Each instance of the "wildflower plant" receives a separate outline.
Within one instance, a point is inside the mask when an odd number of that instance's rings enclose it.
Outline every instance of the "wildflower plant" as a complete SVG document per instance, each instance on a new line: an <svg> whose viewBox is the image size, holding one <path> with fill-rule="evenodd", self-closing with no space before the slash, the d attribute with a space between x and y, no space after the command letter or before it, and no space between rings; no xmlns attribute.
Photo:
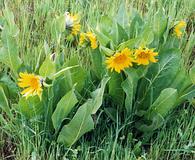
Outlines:
<svg viewBox="0 0 195 160"><path fill-rule="evenodd" d="M98 113L100 106L110 119L117 121L117 113L124 122L130 122L136 132L148 138L158 129L165 124L167 116L176 108L186 101L191 101L195 96L194 76L195 74L194 64L188 68L186 68L183 60L181 47L182 43L181 38L187 39L185 32L186 23L182 20L173 27L174 21L169 19L164 10L160 8L153 19L143 17L133 8L130 15L127 9L125 3L121 3L117 14L112 19L108 16L102 16L95 28L90 28L90 32L84 29L81 33L81 28L80 17L76 14L66 12L54 16L52 21L46 22L49 26L49 34L51 41L44 40L35 47L41 47L41 52L38 57L36 64L30 66L24 60L20 54L20 49L17 44L19 43L18 36L20 32L15 22L13 13L7 8L3 11L4 16L3 27L1 34L0 62L4 64L9 71L9 75L3 74L0 78L4 79L0 85L0 106L9 118L17 119L14 123L21 126L28 126L26 130L30 138L40 133L43 142L50 145L54 142L69 147L76 143L84 134L94 129L95 123L93 117ZM86 51L90 54L86 56L89 63L87 67L81 60L82 56L79 57L80 51ZM34 122L38 127L38 131L30 134L28 128L34 128ZM69 51L70 47L76 54L72 55ZM10 105L9 100L14 101L14 105ZM68 40L75 42L70 45Z"/></svg>
<svg viewBox="0 0 195 160"><path fill-rule="evenodd" d="M134 9L130 18L124 2L120 7L117 15L113 19L107 16L104 16L97 25L95 32L99 43L99 51L91 55L94 69L95 76L101 79L103 73L107 73L111 78L108 84L108 93L111 99L110 103L115 104L115 107L111 107L105 108L105 112L113 119L119 109L121 114L124 113L126 118L131 121L135 121L135 127L142 132L144 136L151 136L154 132L154 131L164 124L169 113L185 101L190 100L195 96L195 92L193 83L190 79L191 76L188 72L184 65L181 52L179 41L183 35L186 24L183 20L181 21L173 28L174 35L171 31L172 28L166 24L171 23L162 8L155 14L155 19L146 22ZM154 26L150 24L159 24ZM159 22L155 22L158 18Z"/></svg>

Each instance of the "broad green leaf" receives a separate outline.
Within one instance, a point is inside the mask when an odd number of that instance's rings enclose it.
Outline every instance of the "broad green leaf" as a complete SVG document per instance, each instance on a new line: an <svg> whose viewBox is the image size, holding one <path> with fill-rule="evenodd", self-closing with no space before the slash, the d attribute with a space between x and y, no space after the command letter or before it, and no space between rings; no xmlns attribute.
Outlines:
<svg viewBox="0 0 195 160"><path fill-rule="evenodd" d="M10 116L11 114L8 101L3 89L3 88L0 84L0 107L4 112Z"/></svg>
<svg viewBox="0 0 195 160"><path fill-rule="evenodd" d="M117 24L118 32L118 42L123 42L128 40L129 39L128 35L126 31L121 25Z"/></svg>
<svg viewBox="0 0 195 160"><path fill-rule="evenodd" d="M123 81L121 85L126 95L125 102L125 107L128 115L132 114L132 109L133 101L135 97L136 92L137 84L139 78L135 70L133 69L126 69L125 72L127 76L127 78Z"/></svg>
<svg viewBox="0 0 195 160"><path fill-rule="evenodd" d="M80 92L83 88L84 87L87 76L88 73L86 69L80 65L79 61L79 57L77 56L73 56L75 57L71 57L69 61L64 65L69 66L74 66L78 65L78 67L74 68L73 68L67 72L70 72L70 78L66 80L70 82L66 82L69 83L70 83L72 87L73 86L76 84L76 90Z"/></svg>
<svg viewBox="0 0 195 160"><path fill-rule="evenodd" d="M105 59L104 55L98 50L96 50L92 55L91 53L92 68L92 69L95 74L97 78L101 79L105 73L106 71L105 67L105 63L104 59Z"/></svg>
<svg viewBox="0 0 195 160"><path fill-rule="evenodd" d="M123 81L122 75L115 72L114 72L112 73L111 74L111 78L108 84L109 86L109 94L111 97L114 103L120 106L121 108L123 105L125 95L122 86L121 88L121 84Z"/></svg>
<svg viewBox="0 0 195 160"><path fill-rule="evenodd" d="M100 31L96 30L94 30L95 33L100 44L104 46L106 46L108 43L112 41L109 37L102 33L100 29Z"/></svg>
<svg viewBox="0 0 195 160"><path fill-rule="evenodd" d="M141 41L139 37L137 38L131 39L127 41L120 44L119 45L117 48L119 49L117 50L123 50L124 48L128 48L132 49L138 46L139 43L140 45L140 41Z"/></svg>
<svg viewBox="0 0 195 160"><path fill-rule="evenodd" d="M153 30L155 35L156 35L160 38L163 34L166 29L167 25L167 20L168 20L165 14L165 12L163 8L159 9L157 13L154 15Z"/></svg>
<svg viewBox="0 0 195 160"><path fill-rule="evenodd" d="M124 1L120 4L119 9L117 15L117 21L123 28L127 26L128 24L128 20L129 18L127 12L125 1Z"/></svg>
<svg viewBox="0 0 195 160"><path fill-rule="evenodd" d="M102 16L98 25L99 32L100 31L102 31L100 32L104 34L109 37L110 37L110 33L112 28L113 20L107 16Z"/></svg>
<svg viewBox="0 0 195 160"><path fill-rule="evenodd" d="M181 93L180 92L180 96L177 101L177 105L179 105L187 100L191 101L194 97L195 99L195 86L193 85L192 85L187 88Z"/></svg>
<svg viewBox="0 0 195 160"><path fill-rule="evenodd" d="M96 112L102 104L104 91L105 89L106 83L108 82L109 78L110 77L104 77L101 83L101 87L96 90L92 93L92 99L87 100L82 106L80 106L73 118L68 124L64 126L59 134L57 142L62 143L67 146L70 146L74 144L82 135L91 130L94 128L94 124L91 114L95 114Z"/></svg>
<svg viewBox="0 0 195 160"><path fill-rule="evenodd" d="M113 21L112 26L112 28L110 34L109 33L111 40L112 38L112 42L116 45L118 45L119 41L119 31L118 33L119 29L118 31L118 25L116 21Z"/></svg>
<svg viewBox="0 0 195 160"><path fill-rule="evenodd" d="M146 26L144 30L140 35L140 41L141 39L139 46L143 46L144 47L150 44L150 42L151 44L154 39L154 34L152 28L148 26L150 25L146 24Z"/></svg>
<svg viewBox="0 0 195 160"><path fill-rule="evenodd" d="M44 106L43 105L41 100L40 102L40 98L37 96L32 96L34 97L29 97L27 100L26 97L21 98L18 103L17 108L26 118L31 119L31 118L41 116L44 110Z"/></svg>
<svg viewBox="0 0 195 160"><path fill-rule="evenodd" d="M99 47L101 52L102 52L107 56L112 56L113 55L115 51L112 50L101 45L100 47Z"/></svg>
<svg viewBox="0 0 195 160"><path fill-rule="evenodd" d="M162 90L166 88L169 88L172 83L174 80L178 72L181 65L181 54L180 50L176 49L167 49L159 52L159 61L156 63L151 65L148 69L148 71L146 75L141 81L138 87L139 87L138 92L138 97L137 102L138 106L136 107L139 111L140 108L145 110L146 109L150 106L159 95Z"/></svg>
<svg viewBox="0 0 195 160"><path fill-rule="evenodd" d="M16 95L17 97L19 90L18 92L18 88L15 82L11 79L9 75L3 73L1 74L0 75L0 84L4 84L2 85L6 87L6 92L5 90L4 88L5 93L8 98L16 98Z"/></svg>
<svg viewBox="0 0 195 160"><path fill-rule="evenodd" d="M2 33L1 31L2 46L0 49L0 62L4 63L5 64L10 67L13 72L14 72L15 76L17 76L17 71L21 64L21 59L19 58L19 54L17 42L17 38L19 31L19 30L14 21L14 16L12 12L10 12L6 5L5 8L3 11L5 17L5 21L6 23L4 25Z"/></svg>
<svg viewBox="0 0 195 160"><path fill-rule="evenodd" d="M47 56L44 62L43 62L39 70L39 75L43 77L47 77L55 73L56 71L55 62L52 61L49 55L48 58Z"/></svg>
<svg viewBox="0 0 195 160"><path fill-rule="evenodd" d="M91 130L94 129L94 124L93 120L91 116L91 111L93 106L92 105L92 100L88 100L87 102L80 107L79 108L78 110L71 121L66 125L64 126L59 134L58 139L57 138L58 143L61 143L67 146L72 146L82 135Z"/></svg>
<svg viewBox="0 0 195 160"><path fill-rule="evenodd" d="M9 9L6 4L4 10L3 8L3 13L5 20L4 28L5 26L7 31L8 31L9 35L13 36L14 38L17 34L18 36L19 30L20 29L16 26L14 18L14 13L10 10Z"/></svg>
<svg viewBox="0 0 195 160"><path fill-rule="evenodd" d="M9 31L6 27L8 26L5 26L4 30L2 32L2 36L1 34L3 47L0 48L0 62L1 62L5 64L10 67L12 71L13 71L15 75L17 75L17 71L21 64L21 59L19 58L19 54L16 38L15 36L17 35L10 35Z"/></svg>
<svg viewBox="0 0 195 160"><path fill-rule="evenodd" d="M143 27L144 23L144 22L141 17L139 13L137 11L133 11L135 12L134 15L134 16L130 25L129 32L129 36L130 38L134 38L138 36L138 35L141 31Z"/></svg>
<svg viewBox="0 0 195 160"><path fill-rule="evenodd" d="M59 16L54 19L53 20L51 26L51 34L53 39L56 40L57 40L58 44L59 42L61 37L61 33L65 31L65 18L64 14L60 16Z"/></svg>
<svg viewBox="0 0 195 160"><path fill-rule="evenodd" d="M52 120L54 128L56 129L60 128L62 122L67 116L78 101L74 92L75 89L73 87L71 91L70 91L66 94L61 99L58 103L56 108L52 116Z"/></svg>
<svg viewBox="0 0 195 160"><path fill-rule="evenodd" d="M187 72L186 68L182 65L181 65L173 81L172 80L172 85L171 83L170 87L173 88L177 89L178 93L179 94L183 94L184 90L190 86L191 84L192 86L192 83L190 79L189 74Z"/></svg>
<svg viewBox="0 0 195 160"><path fill-rule="evenodd" d="M160 94L160 95L150 107L147 111L144 116L145 118L139 121L136 125L137 128L141 131L147 133L147 132L151 132L159 128L164 122L164 120L166 116L176 105L176 103L178 96L177 90L172 88L165 88ZM152 123L145 123L149 120Z"/></svg>
<svg viewBox="0 0 195 160"><path fill-rule="evenodd" d="M176 89L171 88L167 88L167 89L162 90L162 92L161 92L159 97L156 99L152 105L148 110L146 114L146 118L149 120L151 120L157 115L155 114L159 114L163 117L165 117L175 106L176 101L178 97L178 94Z"/></svg>
<svg viewBox="0 0 195 160"><path fill-rule="evenodd" d="M92 110L92 114L95 114L102 104L104 92L106 85L110 78L108 77L104 77L101 82L101 87L97 89L93 92L92 91L93 104L94 102Z"/></svg>

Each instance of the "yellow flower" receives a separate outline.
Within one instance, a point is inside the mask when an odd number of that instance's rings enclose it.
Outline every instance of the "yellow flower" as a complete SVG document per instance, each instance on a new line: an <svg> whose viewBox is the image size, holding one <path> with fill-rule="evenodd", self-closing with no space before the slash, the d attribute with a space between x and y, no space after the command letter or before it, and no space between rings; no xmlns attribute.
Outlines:
<svg viewBox="0 0 195 160"><path fill-rule="evenodd" d="M17 80L19 81L18 84L19 88L20 87L25 89L20 93L27 98L30 96L38 95L41 99L42 89L41 77L38 76L33 74L24 73L20 73L19 76L21 77Z"/></svg>
<svg viewBox="0 0 195 160"><path fill-rule="evenodd" d="M73 35L77 35L80 30L81 26L80 23L80 19L78 15L76 14L77 15L73 15L68 12L66 12L65 15L66 28L71 30L71 34Z"/></svg>
<svg viewBox="0 0 195 160"><path fill-rule="evenodd" d="M96 49L98 47L97 42L96 36L91 32L87 32L86 36L87 36L91 44L91 48L94 49Z"/></svg>
<svg viewBox="0 0 195 160"><path fill-rule="evenodd" d="M173 32L174 30L174 35L175 35L179 38L181 38L182 34L182 29L185 28L186 24L186 22L185 21L181 21L174 27Z"/></svg>
<svg viewBox="0 0 195 160"><path fill-rule="evenodd" d="M139 47L141 48L135 50L135 55L134 53L135 58L135 62L139 64L138 65L142 64L143 65L147 65L150 63L148 62L153 62L153 63L157 62L157 59L155 59L155 56L159 55L158 54L158 52L154 52L154 49L143 48Z"/></svg>
<svg viewBox="0 0 195 160"><path fill-rule="evenodd" d="M72 29L71 34L76 36L80 30L81 26L80 24L77 24L73 25Z"/></svg>
<svg viewBox="0 0 195 160"><path fill-rule="evenodd" d="M129 66L133 66L132 62L134 61L132 57L132 52L127 48L125 48L125 49L120 52L119 52L112 56L108 58L107 58L106 62L107 66L108 69L112 69L110 70L113 71L113 69L117 72L119 73L126 68L131 67Z"/></svg>
<svg viewBox="0 0 195 160"><path fill-rule="evenodd" d="M80 34L79 45L83 45L85 42L89 42L91 46L92 49L96 49L98 46L96 36L93 34L95 33L89 32L85 33L82 33Z"/></svg>
<svg viewBox="0 0 195 160"><path fill-rule="evenodd" d="M85 41L86 38L85 33L81 33L80 36L79 41L79 45L83 45Z"/></svg>

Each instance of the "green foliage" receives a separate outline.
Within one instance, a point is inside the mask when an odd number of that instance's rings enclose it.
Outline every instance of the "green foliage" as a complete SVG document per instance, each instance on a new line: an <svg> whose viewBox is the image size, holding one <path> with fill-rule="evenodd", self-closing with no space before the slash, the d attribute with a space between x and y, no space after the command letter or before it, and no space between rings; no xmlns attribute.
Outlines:
<svg viewBox="0 0 195 160"><path fill-rule="evenodd" d="M0 84L0 107L6 114L10 115L11 114L8 102L7 98L5 94L2 86Z"/></svg>
<svg viewBox="0 0 195 160"><path fill-rule="evenodd" d="M141 159L145 159L158 159L162 155L168 155L165 159L169 159L173 152L165 150L168 148L174 150L183 143L182 150L176 150L179 154L171 159L181 159L182 153L193 154L194 140L193 134L194 124L192 105L194 101L195 93L194 42L194 15L191 0L188 4L182 0L170 1L118 1L74 1L57 1L47 0L43 2L26 0L0 3L0 7L4 7L0 16L0 66L0 76L0 160L2 147L7 145L7 139L1 138L1 132L15 142L16 149L19 159L72 159L115 159ZM120 73L110 72L106 65L106 59L127 48L131 50L133 59L135 60L135 50L141 47L146 47L158 53L157 62L147 65L139 65L136 61L132 62L133 66L124 68ZM40 98L34 94L28 97L20 96L18 82L18 72L27 72L37 75L43 92ZM81 28L77 36L70 34L70 30L67 29L64 11L68 11L72 14L79 13L81 20ZM97 39L98 48L92 50L90 47L79 47L79 33L92 31ZM182 30L182 38L177 38L174 33L174 25L181 20L185 20L187 24L186 28ZM180 142L175 145L169 144L163 148L162 146L167 138L172 142ZM166 128L173 128L175 138L167 132ZM160 138L164 142L155 148L153 148ZM154 155L149 155L148 150L155 150ZM148 149L148 144L154 139L153 145ZM185 116L189 118L189 122L184 118ZM155 140L154 133L159 138ZM172 121L177 128L172 126ZM165 138L163 133L167 133ZM162 147L164 151L159 151ZM188 110L192 112L187 114Z"/></svg>
<svg viewBox="0 0 195 160"><path fill-rule="evenodd" d="M19 52L17 42L18 42L17 39L19 31L18 27L16 25L14 20L14 16L12 12L6 7L3 12L5 16L4 19L5 17L4 23L3 30L1 34L2 46L0 49L0 61L10 67L14 74L17 75L17 71L19 68L21 64L21 60L19 57Z"/></svg>
<svg viewBox="0 0 195 160"><path fill-rule="evenodd" d="M52 61L50 57L46 57L45 61L43 62L39 70L39 75L43 77L48 77L55 73L56 71L55 63Z"/></svg>
<svg viewBox="0 0 195 160"><path fill-rule="evenodd" d="M74 93L74 89L75 91L74 87L73 89L64 95L58 103L56 108L52 116L53 125L55 129L61 128L60 127L62 122L67 116L71 111L75 105L78 101L75 94Z"/></svg>
<svg viewBox="0 0 195 160"><path fill-rule="evenodd" d="M110 78L106 77L102 79L101 87L93 92L92 97L93 98L88 100L81 106L80 106L73 118L68 124L63 127L60 133L58 138L58 142L62 143L67 146L71 146L72 145L85 133L93 129L94 128L94 124L91 114L95 114L99 108L102 104L103 97L105 86L109 79Z"/></svg>

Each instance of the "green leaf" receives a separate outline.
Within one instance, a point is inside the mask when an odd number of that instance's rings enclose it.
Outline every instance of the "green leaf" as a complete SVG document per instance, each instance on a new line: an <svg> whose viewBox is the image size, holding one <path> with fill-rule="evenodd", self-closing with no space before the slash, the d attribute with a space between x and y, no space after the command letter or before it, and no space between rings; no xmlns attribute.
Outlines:
<svg viewBox="0 0 195 160"><path fill-rule="evenodd" d="M44 106L43 105L41 100L40 102L40 98L37 96L32 96L34 97L29 97L27 100L26 97L21 98L19 101L18 106L17 104L17 108L26 118L30 119L34 117L41 116L44 110Z"/></svg>
<svg viewBox="0 0 195 160"><path fill-rule="evenodd" d="M151 27L147 24L146 25L146 26L144 30L140 35L141 36L139 36L141 40L139 46L144 46L144 47L149 45L151 42L152 44L152 42L154 39L154 34Z"/></svg>
<svg viewBox="0 0 195 160"><path fill-rule="evenodd" d="M155 130L161 126L164 122L164 120L167 115L176 105L176 103L178 96L177 90L172 88L165 88L160 94L160 95L150 107L147 111L144 116L144 119L139 121L136 125L136 126L140 131L145 132L151 132ZM145 123L149 120L151 123L152 124Z"/></svg>
<svg viewBox="0 0 195 160"><path fill-rule="evenodd" d="M112 41L110 38L100 31L94 30L95 33L100 44L104 46L105 46L110 42Z"/></svg>
<svg viewBox="0 0 195 160"><path fill-rule="evenodd" d="M109 77L104 77L101 83L101 87L96 90L92 93L92 99L87 100L82 106L80 106L73 118L68 124L64 126L59 134L58 139L58 143L62 143L67 146L70 146L74 144L82 135L91 130L94 128L94 123L92 118L91 115L92 114L96 113L97 109L102 105L104 91L107 81L108 83Z"/></svg>
<svg viewBox="0 0 195 160"><path fill-rule="evenodd" d="M121 85L126 95L125 102L125 107L128 115L132 114L132 109L133 101L135 97L136 92L137 84L139 78L135 70L133 69L126 69L125 72L127 76L126 80L123 81Z"/></svg>
<svg viewBox="0 0 195 160"><path fill-rule="evenodd" d="M4 63L5 64L10 67L10 69L15 73L13 74L17 75L17 71L21 64L21 59L19 58L19 54L18 47L15 35L9 35L11 34L8 29L9 28L5 28L8 26L5 26L2 32L2 41L3 47L0 48L0 62Z"/></svg>
<svg viewBox="0 0 195 160"><path fill-rule="evenodd" d="M128 35L126 31L121 25L117 24L118 32L118 42L128 41L127 40L129 39Z"/></svg>
<svg viewBox="0 0 195 160"><path fill-rule="evenodd" d="M0 107L4 112L10 116L11 114L8 101L3 89L3 88L0 84Z"/></svg>
<svg viewBox="0 0 195 160"><path fill-rule="evenodd" d="M78 65L77 67L73 68L71 68L73 69L66 71L70 73L68 73L69 78L67 78L67 83L71 84L72 88L76 83L76 90L80 92L83 88L84 87L87 76L87 72L88 73L86 69L80 65L79 61L79 57L77 56L73 56L75 57L71 57L69 61L64 65L67 66L74 66Z"/></svg>
<svg viewBox="0 0 195 160"><path fill-rule="evenodd" d="M16 98L16 95L17 97L19 90L18 92L18 88L15 82L11 79L9 75L3 73L1 74L0 75L0 85L2 82L3 86L7 87L6 88L6 91L4 87L4 90L5 92L7 97L10 98Z"/></svg>
<svg viewBox="0 0 195 160"><path fill-rule="evenodd" d="M112 50L101 45L100 47L99 47L101 52L102 52L107 56L112 56L113 55L115 51Z"/></svg>
<svg viewBox="0 0 195 160"><path fill-rule="evenodd" d="M98 25L99 32L100 31L102 31L100 32L104 34L108 37L110 37L110 33L112 29L113 20L109 17L107 16L102 16Z"/></svg>
<svg viewBox="0 0 195 160"><path fill-rule="evenodd" d="M111 97L114 103L120 106L121 107L123 106L124 100L125 95L122 86L121 88L121 84L123 81L122 75L115 72L114 72L112 73L111 74L111 78L108 84L109 86L109 94Z"/></svg>
<svg viewBox="0 0 195 160"><path fill-rule="evenodd" d="M138 92L138 97L137 102L138 106L135 108L140 109L147 109L159 95L162 90L166 88L169 88L176 76L178 71L181 66L181 54L180 50L176 49L167 49L159 52L159 61L156 63L151 65L148 69L148 71L146 75L141 81L139 85Z"/></svg>
<svg viewBox="0 0 195 160"><path fill-rule="evenodd" d="M128 25L128 21L129 17L128 18L127 11L125 1L124 1L120 4L119 9L117 15L117 21L123 28L127 26Z"/></svg>
<svg viewBox="0 0 195 160"><path fill-rule="evenodd" d="M179 94L183 94L183 93L186 89L187 88L191 85L192 85L192 83L190 79L189 74L187 72L186 68L182 65L181 65L173 81L172 80L172 85L171 83L170 88L174 88L177 89L178 93Z"/></svg>
<svg viewBox="0 0 195 160"><path fill-rule="evenodd" d="M160 95L155 101L149 109L146 114L146 118L149 120L151 120L157 115L155 114L160 114L161 116L165 118L165 117L175 106L176 101L178 97L178 94L176 89L170 88L168 88L161 91Z"/></svg>
<svg viewBox="0 0 195 160"><path fill-rule="evenodd" d="M78 101L74 92L75 89L73 87L71 91L70 91L65 95L61 99L58 103L56 108L52 116L52 120L54 128L56 129L60 128L62 122L67 116Z"/></svg>
<svg viewBox="0 0 195 160"><path fill-rule="evenodd" d="M57 138L58 143L62 143L66 146L72 146L82 135L91 130L94 129L94 124L93 120L91 116L92 102L92 100L88 100L87 102L80 107L79 108L78 110L71 121L70 122L70 123L64 126L59 134L58 139Z"/></svg>
<svg viewBox="0 0 195 160"><path fill-rule="evenodd" d="M102 53L98 50L94 50L96 51L92 54L91 55L92 67L92 71L94 72L97 77L97 78L101 79L105 73L106 71L105 67L105 63L104 58L105 58L103 54L100 54Z"/></svg>
<svg viewBox="0 0 195 160"><path fill-rule="evenodd" d="M53 20L51 26L51 34L53 39L56 40L57 40L58 44L61 37L61 33L65 31L65 17L63 13L62 15L57 17L54 19Z"/></svg>
<svg viewBox="0 0 195 160"><path fill-rule="evenodd" d="M142 30L144 23L144 22L141 17L139 13L138 12L134 10L134 16L130 25L129 34L130 38L132 38L137 37L141 30Z"/></svg>
<svg viewBox="0 0 195 160"><path fill-rule="evenodd" d="M50 56L49 56L47 57L46 58L44 62L43 62L39 70L39 75L43 77L47 77L55 73L56 71L55 63L50 59Z"/></svg>
<svg viewBox="0 0 195 160"><path fill-rule="evenodd" d="M131 39L127 41L120 44L119 45L117 48L119 49L117 50L122 50L126 48L128 48L132 49L138 46L139 43L140 45L140 41L141 41L139 37L137 38Z"/></svg>
<svg viewBox="0 0 195 160"><path fill-rule="evenodd" d="M92 114L95 114L102 104L104 92L106 85L110 78L111 77L104 77L101 82L101 87L97 89L93 92L92 93L93 103L94 103L93 105Z"/></svg>
<svg viewBox="0 0 195 160"><path fill-rule="evenodd" d="M0 49L0 62L4 63L5 64L14 72L15 76L17 76L17 71L21 64L21 60L19 57L19 52L17 42L17 38L19 31L19 30L14 21L14 16L12 12L10 12L6 5L5 8L3 11L6 23L4 25L3 30L1 34L2 42L2 46Z"/></svg>
<svg viewBox="0 0 195 160"><path fill-rule="evenodd" d="M156 35L160 38L163 34L166 29L167 25L167 20L168 20L165 14L165 12L163 8L159 9L157 13L154 15L153 30L155 35Z"/></svg>

